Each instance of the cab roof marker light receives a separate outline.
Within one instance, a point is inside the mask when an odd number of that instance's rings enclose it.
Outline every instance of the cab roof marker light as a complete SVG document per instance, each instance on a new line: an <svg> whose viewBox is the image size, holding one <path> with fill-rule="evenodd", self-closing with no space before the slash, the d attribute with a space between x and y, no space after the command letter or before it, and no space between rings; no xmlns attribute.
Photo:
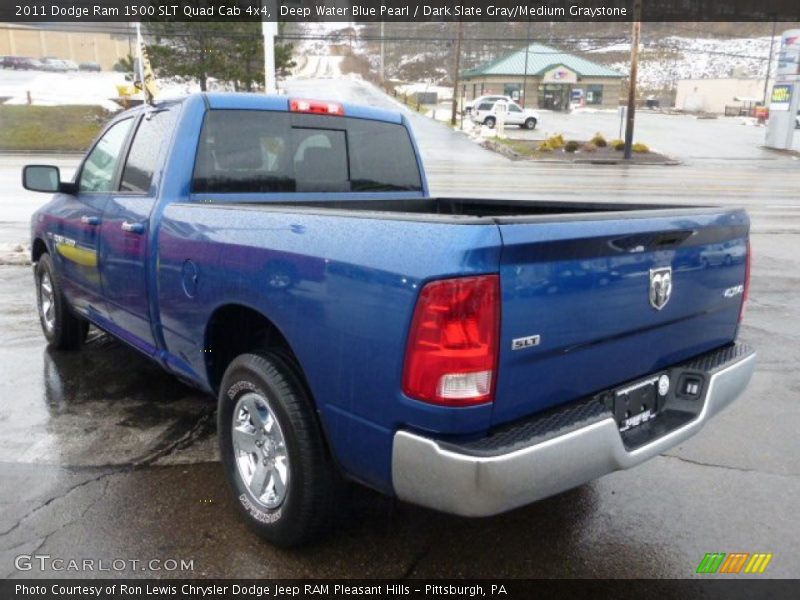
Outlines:
<svg viewBox="0 0 800 600"><path fill-rule="evenodd" d="M290 111L303 113L318 114L337 116L344 116L345 112L342 104L337 102L306 99L291 99L289 105Z"/></svg>

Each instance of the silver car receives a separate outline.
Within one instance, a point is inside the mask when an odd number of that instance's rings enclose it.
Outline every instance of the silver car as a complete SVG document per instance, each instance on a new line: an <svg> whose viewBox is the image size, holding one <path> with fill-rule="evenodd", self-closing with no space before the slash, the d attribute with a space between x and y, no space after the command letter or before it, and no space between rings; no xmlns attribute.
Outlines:
<svg viewBox="0 0 800 600"><path fill-rule="evenodd" d="M46 57L41 60L42 66L42 70L50 72L66 72L70 70L69 67L65 61L57 58L50 57Z"/></svg>

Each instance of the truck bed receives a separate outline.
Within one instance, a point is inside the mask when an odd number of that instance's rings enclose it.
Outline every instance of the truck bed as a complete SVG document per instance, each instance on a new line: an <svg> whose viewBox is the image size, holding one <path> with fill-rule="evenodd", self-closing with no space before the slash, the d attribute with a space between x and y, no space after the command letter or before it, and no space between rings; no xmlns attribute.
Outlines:
<svg viewBox="0 0 800 600"><path fill-rule="evenodd" d="M632 218L674 214L677 210L684 214L720 209L716 207L694 205L646 204L602 202L579 202L433 197L429 198L314 200L293 200L289 202L260 200L251 202L249 198L238 205L244 208L272 209L373 218L386 218L483 224L491 222L502 223L515 223L613 218Z"/></svg>
<svg viewBox="0 0 800 600"><path fill-rule="evenodd" d="M362 335L376 344L365 355L375 356L390 338L398 343L392 365L400 362L417 290L433 279L480 273L499 272L503 297L498 389L491 416L491 424L509 422L727 344L735 338L742 295L749 221L743 209L650 204L519 201L455 198L269 201L263 196L253 195L181 206L175 217L205 224L215 235L249 247L246 263L255 264L276 260L257 248L265 246L281 253L282 260L300 274L314 264L330 296L370 306L376 324L386 325L387 306L392 306L393 330ZM653 307L648 299L653 273L670 266L673 296L666 307ZM519 338L535 338L538 343L522 352L511 349ZM398 280L412 286L410 297L393 287ZM248 222L247 231L229 229L231 220ZM233 247L222 253L229 257L243 252ZM439 422L424 425L438 430ZM348 318L346 327L357 328Z"/></svg>

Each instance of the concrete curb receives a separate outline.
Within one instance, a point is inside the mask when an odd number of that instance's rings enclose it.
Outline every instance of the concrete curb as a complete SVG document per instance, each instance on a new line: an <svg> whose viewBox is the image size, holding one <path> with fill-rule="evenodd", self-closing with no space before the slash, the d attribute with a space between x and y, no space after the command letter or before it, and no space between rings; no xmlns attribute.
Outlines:
<svg viewBox="0 0 800 600"><path fill-rule="evenodd" d="M759 147L765 151L779 155L789 157L795 158L800 158L800 152L793 149L782 149L774 148L763 145Z"/></svg>
<svg viewBox="0 0 800 600"><path fill-rule="evenodd" d="M10 150L0 149L0 156L47 156L52 155L75 156L80 157L85 155L86 151L45 150Z"/></svg>

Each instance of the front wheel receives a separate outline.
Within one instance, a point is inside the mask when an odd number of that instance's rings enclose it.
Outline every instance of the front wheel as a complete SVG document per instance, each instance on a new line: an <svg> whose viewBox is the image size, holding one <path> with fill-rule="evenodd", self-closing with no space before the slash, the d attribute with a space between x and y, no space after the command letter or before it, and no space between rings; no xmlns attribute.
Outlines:
<svg viewBox="0 0 800 600"><path fill-rule="evenodd" d="M537 124L537 120L534 118L528 118L524 123L524 125L523 125L525 129L531 130L535 129L535 128Z"/></svg>
<svg viewBox="0 0 800 600"><path fill-rule="evenodd" d="M309 398L299 377L289 361L277 354L242 354L232 361L224 375L218 399L218 433L222 463L240 511L249 526L273 544L285 547L297 546L313 539L328 525L337 496L338 476L327 450Z"/></svg>
<svg viewBox="0 0 800 600"><path fill-rule="evenodd" d="M484 125L489 128L492 129L495 127L496 123L496 119L493 117L487 117L484 121Z"/></svg>
<svg viewBox="0 0 800 600"><path fill-rule="evenodd" d="M65 299L50 256L45 253L40 258L35 268L35 278L38 314L43 332L50 346L56 349L78 349L85 340L88 332L88 322L74 314Z"/></svg>

